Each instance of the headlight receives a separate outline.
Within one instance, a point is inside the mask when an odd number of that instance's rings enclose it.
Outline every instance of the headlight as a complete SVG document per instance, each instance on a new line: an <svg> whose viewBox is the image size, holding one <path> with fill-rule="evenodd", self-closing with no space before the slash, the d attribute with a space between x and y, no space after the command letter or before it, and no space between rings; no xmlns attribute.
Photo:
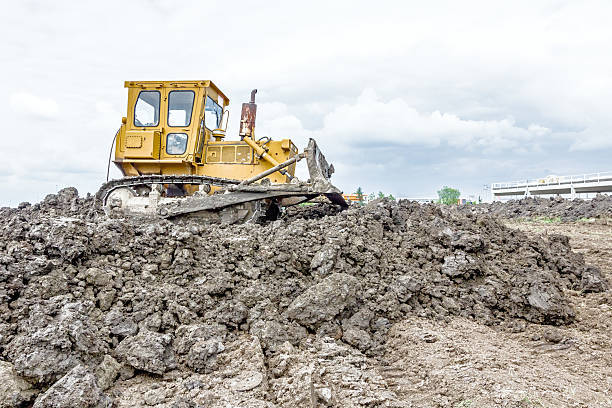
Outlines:
<svg viewBox="0 0 612 408"><path fill-rule="evenodd" d="M184 154L186 150L188 137L185 133L171 133L167 135L166 145L166 149L167 153L173 155L177 155Z"/></svg>

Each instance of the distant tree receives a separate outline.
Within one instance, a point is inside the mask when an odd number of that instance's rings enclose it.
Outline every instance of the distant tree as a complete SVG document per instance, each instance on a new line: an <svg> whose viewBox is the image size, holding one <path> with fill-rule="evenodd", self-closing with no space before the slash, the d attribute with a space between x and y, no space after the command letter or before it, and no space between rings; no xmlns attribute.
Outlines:
<svg viewBox="0 0 612 408"><path fill-rule="evenodd" d="M360 205L364 205L364 194L362 188L359 186L356 191L355 193L357 196L357 200Z"/></svg>
<svg viewBox="0 0 612 408"><path fill-rule="evenodd" d="M439 202L443 204L448 205L457 204L457 200L459 199L460 195L460 191L447 186L445 186L437 192L439 198Z"/></svg>
<svg viewBox="0 0 612 408"><path fill-rule="evenodd" d="M389 194L388 198L393 201L395 201L395 197L391 194Z"/></svg>
<svg viewBox="0 0 612 408"><path fill-rule="evenodd" d="M368 197L368 201L372 201L376 199L376 195L373 193L371 193Z"/></svg>
<svg viewBox="0 0 612 408"><path fill-rule="evenodd" d="M380 190L378 193L378 198L385 198L384 192L383 194Z"/></svg>

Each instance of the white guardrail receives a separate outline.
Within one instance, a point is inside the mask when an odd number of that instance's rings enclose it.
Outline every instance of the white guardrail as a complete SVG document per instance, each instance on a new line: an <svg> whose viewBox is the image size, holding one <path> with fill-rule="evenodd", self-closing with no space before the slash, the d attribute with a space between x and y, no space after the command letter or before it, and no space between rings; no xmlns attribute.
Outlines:
<svg viewBox="0 0 612 408"><path fill-rule="evenodd" d="M513 189L515 188L559 185L576 185L588 183L592 183L606 181L612 181L612 172L598 172L600 173L595 173L579 175L561 176L548 176L543 178L504 183L492 183L491 188L493 190Z"/></svg>

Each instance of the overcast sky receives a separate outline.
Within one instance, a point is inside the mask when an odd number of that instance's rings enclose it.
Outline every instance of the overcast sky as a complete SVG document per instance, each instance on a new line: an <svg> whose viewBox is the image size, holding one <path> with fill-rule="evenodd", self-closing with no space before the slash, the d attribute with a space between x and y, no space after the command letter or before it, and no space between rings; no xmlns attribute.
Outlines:
<svg viewBox="0 0 612 408"><path fill-rule="evenodd" d="M237 135L240 104L248 100L250 89L259 88L257 137L290 138L301 148L314 136L336 170L333 181L347 193L361 185L365 192L380 191L406 197L433 197L443 184L455 187L465 194L482 194L483 185L498 181L612 170L612 116L609 111L612 97L612 4L608 1L307 1L212 2L202 1L22 1L5 2L0 30L0 66L5 90L0 102L3 128L0 155L0 206L37 201L65 186L76 186L81 194L94 193L104 180L111 141L126 111L125 80L211 79L230 97L230 136Z"/></svg>

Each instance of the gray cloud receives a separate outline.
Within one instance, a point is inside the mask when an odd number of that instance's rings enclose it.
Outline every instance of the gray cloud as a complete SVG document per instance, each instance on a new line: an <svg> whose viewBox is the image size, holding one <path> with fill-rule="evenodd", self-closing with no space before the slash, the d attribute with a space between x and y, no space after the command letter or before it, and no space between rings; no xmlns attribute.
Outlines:
<svg viewBox="0 0 612 408"><path fill-rule="evenodd" d="M189 1L138 1L129 2L13 1L4 10L13 17L1 25L0 66L7 83L0 107L6 126L0 158L12 176L0 178L3 189L1 205L37 200L58 187L75 184L82 192L93 192L104 179L109 145L125 111L124 79L212 79L232 98L230 132L236 133L239 105L254 87L259 88L258 133L278 138L292 137L301 146L310 135L316 137L337 169L336 182L350 192L360 183L368 191L381 190L400 195L433 195L442 184L454 184L467 193L477 193L486 182L543 176L545 172L568 173L610 170L612 120L607 109L612 87L612 57L607 52L612 35L608 20L612 7L608 2L522 1L503 3L484 1L388 2L340 1L232 3Z"/></svg>

